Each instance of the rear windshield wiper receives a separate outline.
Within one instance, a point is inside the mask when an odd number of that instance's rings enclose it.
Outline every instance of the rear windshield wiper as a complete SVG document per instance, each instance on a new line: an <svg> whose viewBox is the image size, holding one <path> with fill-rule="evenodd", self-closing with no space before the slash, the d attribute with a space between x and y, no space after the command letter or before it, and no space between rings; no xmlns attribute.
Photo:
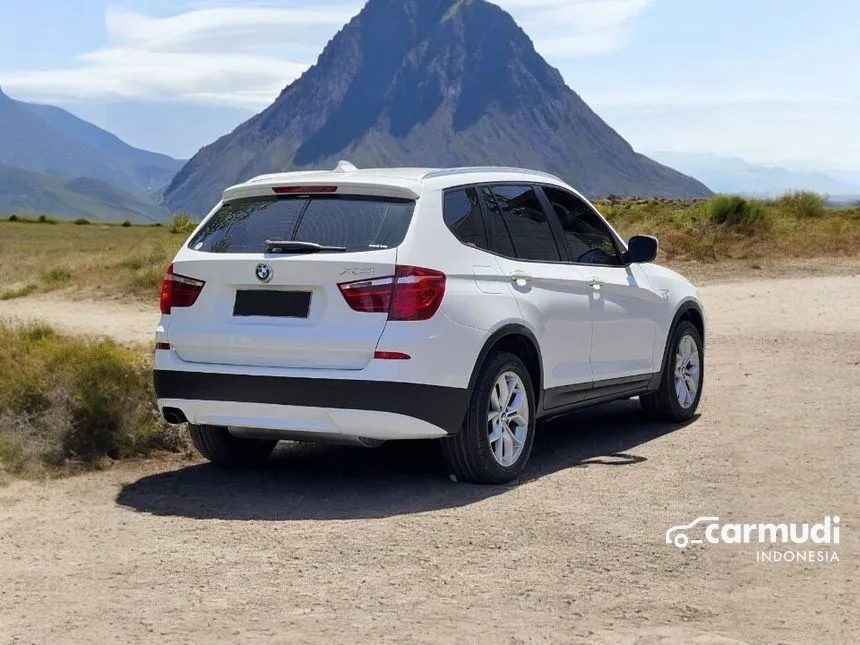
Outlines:
<svg viewBox="0 0 860 645"><path fill-rule="evenodd" d="M272 253L308 253L331 252L347 252L346 247L338 246L328 246L310 242L282 240L266 240L267 252Z"/></svg>

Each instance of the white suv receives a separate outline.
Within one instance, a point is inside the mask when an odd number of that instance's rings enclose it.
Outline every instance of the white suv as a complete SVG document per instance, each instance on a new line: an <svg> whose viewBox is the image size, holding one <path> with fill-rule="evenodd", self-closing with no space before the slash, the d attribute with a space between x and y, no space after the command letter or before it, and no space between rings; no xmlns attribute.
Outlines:
<svg viewBox="0 0 860 645"><path fill-rule="evenodd" d="M626 245L588 201L557 177L534 171L506 168L415 169L411 168L360 170L343 161L335 170L264 175L230 188L176 256L163 282L155 359L155 381L159 408L169 423L189 423L192 439L203 456L221 466L243 466L263 462L279 440L345 442L373 446L388 440L439 439L452 475L476 483L506 483L520 475L530 454L537 421L589 405L639 396L646 413L674 423L692 418L702 394L705 320L698 291L680 275L653 264L658 244L654 237L634 236Z"/></svg>

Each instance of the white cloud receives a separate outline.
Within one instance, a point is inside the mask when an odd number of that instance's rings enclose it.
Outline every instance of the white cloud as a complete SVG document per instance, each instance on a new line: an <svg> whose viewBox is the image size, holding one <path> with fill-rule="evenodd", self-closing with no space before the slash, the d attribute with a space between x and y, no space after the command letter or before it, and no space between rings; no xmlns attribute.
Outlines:
<svg viewBox="0 0 860 645"><path fill-rule="evenodd" d="M635 20L652 4L652 0L493 0L508 11L532 37L539 52L544 55L572 56L602 54L612 52L625 46L632 36Z"/></svg>
<svg viewBox="0 0 860 645"><path fill-rule="evenodd" d="M310 8L286 7L261 0L249 5L233 0L215 3L208 0L205 5L166 17L154 17L127 9L108 7L105 18L109 41L103 48L77 56L69 67L59 69L0 71L0 81L12 94L24 99L61 102L124 99L153 99L233 106L256 112L271 103L283 87L300 75L316 57L325 44L361 7L364 0L326 0L329 4L310 4ZM547 55L577 55L609 52L626 44L633 21L653 0L498 0L535 39L538 50Z"/></svg>
<svg viewBox="0 0 860 645"><path fill-rule="evenodd" d="M118 8L109 8L106 14L106 24L111 42L116 42L121 46L150 51L206 51L214 53L225 51L240 51L266 44L318 45L320 40L330 36L357 13L359 6L353 2L351 5L319 5L308 9L280 8L269 6L229 6L202 8L163 18L155 18Z"/></svg>
<svg viewBox="0 0 860 645"><path fill-rule="evenodd" d="M271 6L220 6L196 9L170 17L156 18L123 9L109 8L105 14L109 45L77 57L75 66L61 69L0 72L0 82L15 96L29 100L62 101L128 99L157 99L232 106L256 111L271 103L283 87L304 72L310 61L290 60L303 57L315 58L317 51L360 8L355 3L348 5L316 6L310 9L279 8ZM285 45L292 55L275 56L264 50L283 49Z"/></svg>

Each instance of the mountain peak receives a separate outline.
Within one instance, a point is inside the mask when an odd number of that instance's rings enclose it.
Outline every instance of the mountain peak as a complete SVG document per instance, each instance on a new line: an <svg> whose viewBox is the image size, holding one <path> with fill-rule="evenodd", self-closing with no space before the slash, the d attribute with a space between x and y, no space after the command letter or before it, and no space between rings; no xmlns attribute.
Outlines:
<svg viewBox="0 0 860 645"><path fill-rule="evenodd" d="M371 0L326 46L315 65L287 87L271 106L200 152L178 174L164 196L172 209L203 213L218 199L224 187L258 174L307 168L333 167L343 157L362 167L397 166L515 165L553 172L588 194L698 196L710 194L704 185L634 152L630 145L595 114L565 83L561 75L537 53L530 38L503 9L484 0Z"/></svg>

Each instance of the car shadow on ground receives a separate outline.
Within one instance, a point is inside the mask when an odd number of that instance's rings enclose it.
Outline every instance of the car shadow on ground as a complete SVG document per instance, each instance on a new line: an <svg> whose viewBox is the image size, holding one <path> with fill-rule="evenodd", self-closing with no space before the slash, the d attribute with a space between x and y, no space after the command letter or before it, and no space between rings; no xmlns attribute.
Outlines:
<svg viewBox="0 0 860 645"><path fill-rule="evenodd" d="M539 424L531 458L524 474L517 483L506 486L484 486L456 483L449 478L436 442L394 442L375 449L284 443L264 468L246 471L226 471L210 465L197 465L147 476L123 486L117 497L117 504L144 513L200 519L253 520L274 521L380 518L462 506L502 494L514 487L568 468L635 466L647 460L631 453L636 447L687 427L644 420L636 400L609 404Z"/></svg>

